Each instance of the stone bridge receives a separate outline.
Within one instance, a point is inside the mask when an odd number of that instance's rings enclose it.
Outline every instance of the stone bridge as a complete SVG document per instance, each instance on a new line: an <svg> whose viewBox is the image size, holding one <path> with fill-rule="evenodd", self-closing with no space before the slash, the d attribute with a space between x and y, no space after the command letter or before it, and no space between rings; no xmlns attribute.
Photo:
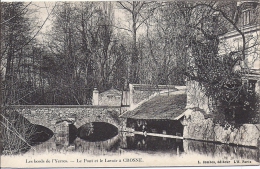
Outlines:
<svg viewBox="0 0 260 169"><path fill-rule="evenodd" d="M101 106L79 105L28 105L24 106L18 105L20 106L12 106L11 109L16 111L22 115L32 123L34 124L41 125L50 129L55 133L56 125L61 122L66 121L73 124L78 128L83 125L87 123L94 122L105 122L111 124L115 126L120 130L121 128L121 124L119 116L120 114L120 106Z"/></svg>

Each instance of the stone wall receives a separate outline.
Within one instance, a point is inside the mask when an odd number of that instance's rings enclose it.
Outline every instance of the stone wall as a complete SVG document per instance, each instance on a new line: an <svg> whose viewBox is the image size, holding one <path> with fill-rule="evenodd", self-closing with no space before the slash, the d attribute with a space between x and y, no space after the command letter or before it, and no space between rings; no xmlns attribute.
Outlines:
<svg viewBox="0 0 260 169"><path fill-rule="evenodd" d="M212 141L229 144L233 144L247 146L252 146L256 147L259 146L260 134L260 124L245 124L241 126L241 127L237 129L230 126L223 127L219 125L214 125L214 124L211 118L205 119L204 114L199 111L194 111L190 109L189 109L183 114L185 114L182 123L184 126L184 130L183 137L186 138L191 139L208 141Z"/></svg>
<svg viewBox="0 0 260 169"><path fill-rule="evenodd" d="M121 106L121 95L106 95L101 93L99 96L99 105L103 105L116 106Z"/></svg>
<svg viewBox="0 0 260 169"><path fill-rule="evenodd" d="M116 89L112 89L108 90L99 94L98 98L99 100L99 105L106 106L121 106L121 103L122 91L120 91Z"/></svg>
<svg viewBox="0 0 260 169"><path fill-rule="evenodd" d="M72 105L66 106L61 106L55 105L51 106L41 105L35 106L14 106L8 111L16 111L20 113L32 123L36 124L41 125L55 131L56 124L63 121L68 121L73 124L78 128L83 125L87 123L94 122L104 122L109 123L115 126L120 130L121 123L118 117L120 114L120 107L116 106L70 106Z"/></svg>
<svg viewBox="0 0 260 169"><path fill-rule="evenodd" d="M193 80L186 82L187 88L187 104L186 108L192 108L197 107L203 110L207 113L210 113L210 109L211 107L209 106L210 102L209 98L205 95L204 88L197 82Z"/></svg>

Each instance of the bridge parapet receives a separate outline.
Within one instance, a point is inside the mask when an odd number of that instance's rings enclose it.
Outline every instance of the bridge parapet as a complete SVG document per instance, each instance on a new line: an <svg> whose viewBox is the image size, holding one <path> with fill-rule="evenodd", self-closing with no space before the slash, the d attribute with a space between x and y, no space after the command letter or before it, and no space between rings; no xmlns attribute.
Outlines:
<svg viewBox="0 0 260 169"><path fill-rule="evenodd" d="M120 120L118 116L120 115L120 106L92 106L86 105L88 106L82 105L40 105L19 105L17 106L11 106L10 109L18 112L26 118L32 123L36 124L41 125L55 131L55 126L57 122L64 121L71 121L78 129L82 125L92 122L104 122L109 123L115 126L120 130Z"/></svg>

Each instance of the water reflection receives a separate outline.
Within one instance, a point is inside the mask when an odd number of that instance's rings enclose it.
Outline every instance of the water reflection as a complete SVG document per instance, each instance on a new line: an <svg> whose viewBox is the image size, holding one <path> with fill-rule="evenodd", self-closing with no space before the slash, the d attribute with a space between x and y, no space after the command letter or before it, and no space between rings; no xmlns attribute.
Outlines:
<svg viewBox="0 0 260 169"><path fill-rule="evenodd" d="M192 140L183 140L184 153L189 154L199 154L206 155L209 157L221 159L226 159L230 160L237 159L251 159L256 161L259 162L259 152L258 148L248 147L237 146L233 146L225 144L218 144L210 142L204 142Z"/></svg>
<svg viewBox="0 0 260 169"><path fill-rule="evenodd" d="M26 153L34 153L32 154L39 153L74 153L72 152L79 153L97 155L117 154L119 153L120 155L120 144L121 140L119 134L114 137L105 141L99 141L95 142L83 140L78 137L71 143L68 142L69 138L65 139L64 137L56 136L55 134L52 138L45 142L44 143L33 146L34 150L32 149L28 152Z"/></svg>
<svg viewBox="0 0 260 169"><path fill-rule="evenodd" d="M28 145L32 145L30 146L34 147L43 143L44 142L48 141L54 134L51 130L43 126L39 125L37 125L30 123L29 127L25 130L26 134L25 140L26 140L28 144L25 144L23 141L23 147L20 152L14 153L17 154L22 153L22 154L27 152L31 150L31 147Z"/></svg>
<svg viewBox="0 0 260 169"><path fill-rule="evenodd" d="M177 154L177 149L179 154L179 152L183 152L183 145L182 140L165 138L161 137L157 137L140 135L136 135L132 136L128 136L126 139L127 143L127 149L137 150L141 150L153 152L170 152L173 154Z"/></svg>
<svg viewBox="0 0 260 169"><path fill-rule="evenodd" d="M91 122L93 123L88 123L82 126L78 129L78 137L84 140L91 141L91 142L100 141L104 141L109 139L112 138L118 134L118 128L108 123L102 122Z"/></svg>
<svg viewBox="0 0 260 169"><path fill-rule="evenodd" d="M52 138L41 144L33 146L35 151L31 150L30 152L37 153L52 152L65 153L69 152L71 153L75 152L84 154L101 155L119 155L128 152L139 154L141 152L147 154L155 154L169 156L173 157L189 155L198 155L218 159L229 159L227 160L246 159L253 160L259 162L259 150L256 148L234 146L209 142L204 142L192 140L184 140L169 138L139 135L135 135L130 133L113 131L107 130L109 129L106 125L104 130L102 132L101 127L94 127L100 123L87 124L79 130L76 130L75 126L64 124L63 131L56 132ZM111 135L103 134L107 131ZM105 137L101 138L102 133ZM79 137L76 137L75 131ZM96 132L97 136L94 136ZM89 137L93 136L93 138Z"/></svg>
<svg viewBox="0 0 260 169"><path fill-rule="evenodd" d="M120 139L119 135L105 141L99 141L95 142L82 140L83 139L77 138L74 142L74 147L73 151L78 152L90 154L97 155L104 155L113 153L117 154L120 153Z"/></svg>

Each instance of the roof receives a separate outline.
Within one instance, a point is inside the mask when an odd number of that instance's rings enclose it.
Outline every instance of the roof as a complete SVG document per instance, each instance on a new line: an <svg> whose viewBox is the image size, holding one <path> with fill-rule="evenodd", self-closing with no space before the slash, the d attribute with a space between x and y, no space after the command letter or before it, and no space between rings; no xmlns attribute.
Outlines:
<svg viewBox="0 0 260 169"><path fill-rule="evenodd" d="M186 104L186 95L184 92L180 94L178 91L178 94L174 94L168 95L167 93L158 95L145 102L138 107L131 111L128 111L120 116L121 117L125 118L142 119L166 119L173 120L177 117L181 115L185 110Z"/></svg>

